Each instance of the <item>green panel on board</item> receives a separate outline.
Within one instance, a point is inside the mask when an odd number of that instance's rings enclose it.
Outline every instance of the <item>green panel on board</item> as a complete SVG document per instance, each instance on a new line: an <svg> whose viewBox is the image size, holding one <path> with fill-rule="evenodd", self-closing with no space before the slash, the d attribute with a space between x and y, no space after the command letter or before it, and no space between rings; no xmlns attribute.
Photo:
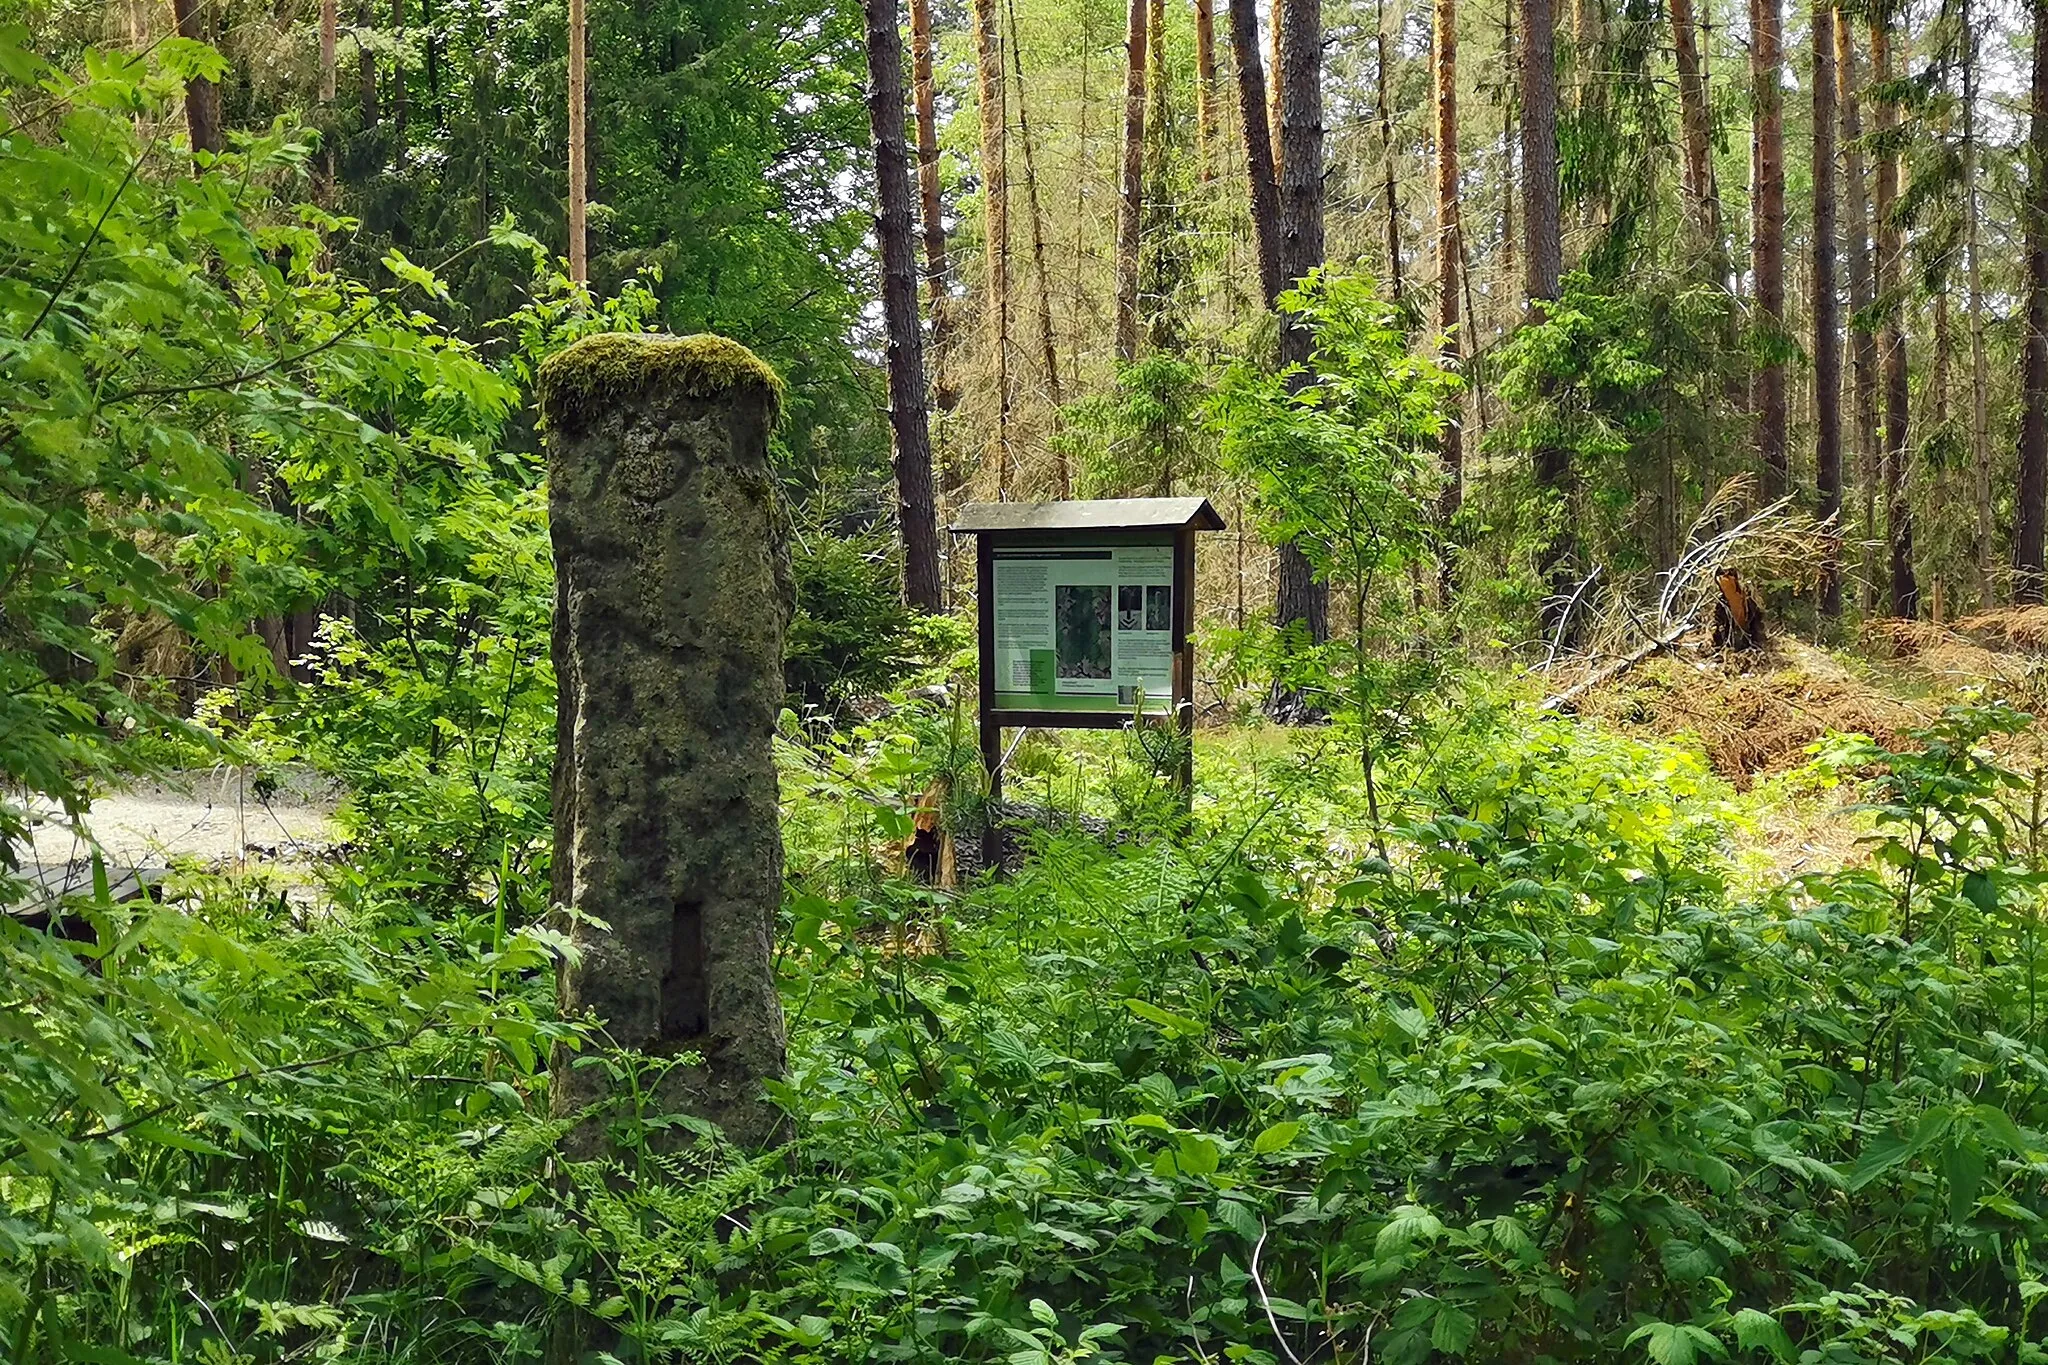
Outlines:
<svg viewBox="0 0 2048 1365"><path fill-rule="evenodd" d="M1053 649L1033 649L1029 655L1030 685L1032 694L1050 697L1055 691L1055 675L1056 653Z"/></svg>

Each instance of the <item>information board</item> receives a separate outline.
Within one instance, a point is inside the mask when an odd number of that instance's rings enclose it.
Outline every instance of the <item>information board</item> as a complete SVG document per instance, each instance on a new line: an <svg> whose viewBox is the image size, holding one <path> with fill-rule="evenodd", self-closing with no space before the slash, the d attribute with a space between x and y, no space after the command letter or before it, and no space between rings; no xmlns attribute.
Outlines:
<svg viewBox="0 0 2048 1365"><path fill-rule="evenodd" d="M1173 695L1174 545L1166 544L997 548L993 551L995 701L1001 709L1049 711L1169 712Z"/></svg>

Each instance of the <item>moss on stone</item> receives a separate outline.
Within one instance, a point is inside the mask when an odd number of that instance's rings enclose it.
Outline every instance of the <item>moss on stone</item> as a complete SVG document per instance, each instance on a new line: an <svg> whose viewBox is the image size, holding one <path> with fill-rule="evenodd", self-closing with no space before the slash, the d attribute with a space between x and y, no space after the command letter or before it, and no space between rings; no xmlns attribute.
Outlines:
<svg viewBox="0 0 2048 1365"><path fill-rule="evenodd" d="M769 397L771 422L779 415L783 391L781 377L743 344L709 333L681 337L659 334L611 333L586 337L546 360L539 369L538 386L542 426L567 431L582 429L591 417L615 403L636 397L654 387L677 389L692 396L707 398L749 384L765 389Z"/></svg>

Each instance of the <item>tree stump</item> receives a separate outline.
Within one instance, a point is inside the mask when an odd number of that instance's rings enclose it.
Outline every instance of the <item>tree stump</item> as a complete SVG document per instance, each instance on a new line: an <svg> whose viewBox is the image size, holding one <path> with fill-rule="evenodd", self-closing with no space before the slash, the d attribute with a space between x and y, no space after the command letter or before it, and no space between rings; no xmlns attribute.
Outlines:
<svg viewBox="0 0 2048 1365"><path fill-rule="evenodd" d="M1767 633L1766 613L1762 602L1748 591L1734 566L1723 566L1717 570L1716 579L1720 594L1715 603L1711 639L1715 649L1738 652L1750 652L1764 647Z"/></svg>
<svg viewBox="0 0 2048 1365"><path fill-rule="evenodd" d="M694 1053L702 1060L669 1069L654 1097L660 1111L703 1117L745 1146L766 1144L781 1119L761 1084L786 1069L785 1031L773 973L772 936L783 880L772 735L783 697L782 647L793 598L784 524L767 450L779 408L780 380L748 350L724 338L612 334L587 338L548 360L539 371L557 585L553 654L559 689L554 805L554 900L572 909L570 931L579 959L562 970L559 993L566 1014L594 1013L611 1044L659 1058ZM601 1067L574 1068L565 1050L554 1057L554 1112L572 1114L608 1093ZM595 1151L594 1133L573 1138L571 1150Z"/></svg>

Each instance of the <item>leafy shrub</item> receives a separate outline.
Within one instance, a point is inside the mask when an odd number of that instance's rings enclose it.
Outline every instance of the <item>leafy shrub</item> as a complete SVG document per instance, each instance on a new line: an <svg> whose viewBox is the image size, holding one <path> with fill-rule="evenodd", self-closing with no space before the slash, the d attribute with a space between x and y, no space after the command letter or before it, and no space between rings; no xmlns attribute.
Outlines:
<svg viewBox="0 0 2048 1365"><path fill-rule="evenodd" d="M959 622L914 611L902 602L897 550L888 532L866 532L843 536L815 527L797 530L791 540L791 560L796 589L796 606L787 635L784 666L785 685L793 699L807 706L829 708L860 695L886 691L911 673L964 646L968 637Z"/></svg>
<svg viewBox="0 0 2048 1365"><path fill-rule="evenodd" d="M2036 782L2000 767L1986 746L2022 719L1991 707L1952 713L1905 754L1845 743L1830 762L1870 781L1873 866L1804 876L1751 903L1727 890L1728 795L1690 754L1486 704L1390 771L1389 857L1358 845L1354 765L1309 743L1235 768L1211 752L1194 826L1137 844L1048 836L1014 879L954 897L874 872L928 773L959 746L932 709L850 731L787 783L793 885L779 942L792 1031L789 1146L753 1157L712 1145L664 1156L659 1135L685 1121L622 1103L608 1116L615 1156L565 1165L535 1051L564 1032L547 1018L546 937L453 906L437 924L350 908L300 927L276 904L212 889L193 913L105 918L101 949L5 931L6 1017L36 1022L1 1038L9 1120L0 1162L0 1325L20 1361L58 1360L79 1341L116 1342L129 1359L537 1360L567 1340L623 1360L1309 1359L1595 1361L2035 1359L2032 1230L2048 1210L2048 1047L2037 999ZM665 1064L592 1054L613 1069Z"/></svg>

